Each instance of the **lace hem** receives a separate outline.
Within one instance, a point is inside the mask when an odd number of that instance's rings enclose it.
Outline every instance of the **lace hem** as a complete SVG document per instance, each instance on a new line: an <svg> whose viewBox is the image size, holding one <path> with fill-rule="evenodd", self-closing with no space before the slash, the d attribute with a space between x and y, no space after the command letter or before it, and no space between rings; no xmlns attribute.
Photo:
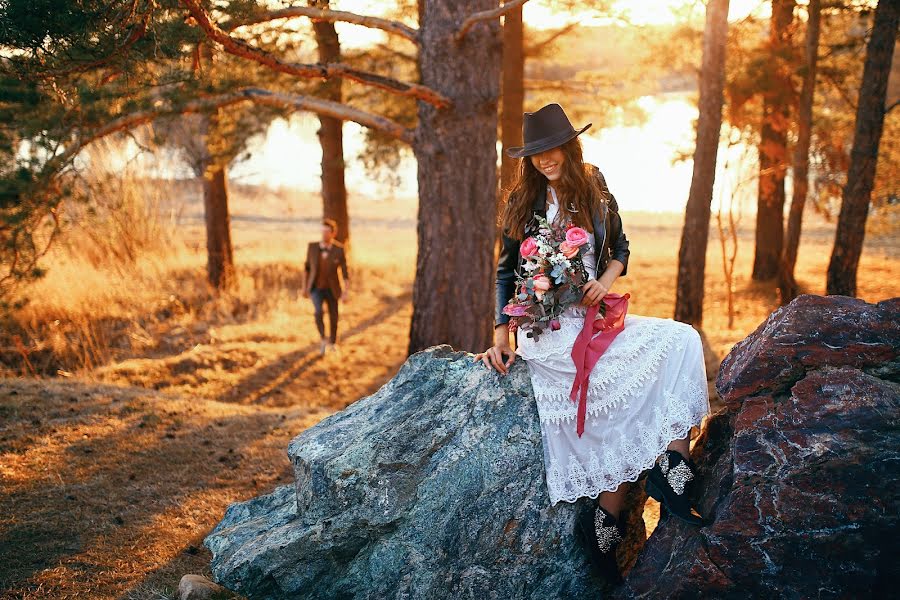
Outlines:
<svg viewBox="0 0 900 600"><path fill-rule="evenodd" d="M622 361L599 363L591 373L588 389L587 415L595 416L604 413L623 404L627 407L627 400L640 392L646 382L658 376L659 364L669 353L677 338L688 330L695 334L700 344L699 335L692 327L665 327L658 325L652 334L643 334L639 337L643 342L635 348L628 348L624 355L634 356L649 346L649 351L642 357L639 365ZM563 381L554 381L534 372L531 379L541 421L555 423L576 419L578 405L568 397L575 376L568 377Z"/></svg>
<svg viewBox="0 0 900 600"><path fill-rule="evenodd" d="M603 462L592 447L585 467L575 454L569 453L569 465L564 470L557 460L552 460L546 472L547 485L552 506L561 501L572 503L585 496L595 499L602 493L616 490L623 482L636 482L643 472L651 467L672 441L685 437L693 427L701 424L704 417L709 411L708 397L703 389L690 380L683 379L689 385L687 394L682 397L681 402L670 392L665 395L671 410L664 414L661 407L655 407L652 426L639 425L640 445L636 444L627 439L622 439L617 452L608 447L603 454ZM544 443L549 443L545 436Z"/></svg>

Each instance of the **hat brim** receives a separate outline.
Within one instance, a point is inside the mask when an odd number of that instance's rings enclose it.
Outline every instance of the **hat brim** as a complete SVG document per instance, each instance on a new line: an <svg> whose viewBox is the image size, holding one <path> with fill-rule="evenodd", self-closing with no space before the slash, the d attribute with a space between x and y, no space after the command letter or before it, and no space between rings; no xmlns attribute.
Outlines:
<svg viewBox="0 0 900 600"><path fill-rule="evenodd" d="M540 139L524 146L507 148L506 153L510 158L521 158L540 153L559 146L567 142L576 137L591 127L593 123L589 123L580 129Z"/></svg>

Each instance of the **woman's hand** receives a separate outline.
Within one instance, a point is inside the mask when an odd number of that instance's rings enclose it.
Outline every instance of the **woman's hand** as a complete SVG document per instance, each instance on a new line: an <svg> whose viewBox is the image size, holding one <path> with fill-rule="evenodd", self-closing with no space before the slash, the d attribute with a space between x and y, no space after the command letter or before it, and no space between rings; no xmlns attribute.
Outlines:
<svg viewBox="0 0 900 600"><path fill-rule="evenodd" d="M495 369L504 375L508 373L508 369L513 363L516 356L509 343L509 331L507 325L501 325L496 327L494 345L486 350L485 352L476 354L473 360L476 361L481 360L486 367ZM509 356L508 361L503 357Z"/></svg>
<svg viewBox="0 0 900 600"><path fill-rule="evenodd" d="M590 306L598 304L603 297L608 293L609 287L597 278L586 282L582 289L583 289L583 296L580 304L583 306Z"/></svg>

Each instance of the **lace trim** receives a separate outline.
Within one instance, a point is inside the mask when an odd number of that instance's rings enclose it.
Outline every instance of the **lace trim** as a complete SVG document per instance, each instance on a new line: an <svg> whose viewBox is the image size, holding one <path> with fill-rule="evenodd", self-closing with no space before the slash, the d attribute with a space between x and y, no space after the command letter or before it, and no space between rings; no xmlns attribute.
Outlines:
<svg viewBox="0 0 900 600"><path fill-rule="evenodd" d="M622 356L641 356L639 368L633 368L637 365L620 360L603 364L603 368L592 371L588 388L587 414L593 416L604 413L622 404L640 392L646 382L658 376L659 363L669 354L674 343L686 330L682 327L667 327L663 325L667 320L662 320L649 332L635 333L634 338L640 342L622 350ZM567 377L565 382L553 381L536 373L531 376L533 390L538 406L540 422L558 423L564 420L576 419L577 404L570 400L569 395L574 377Z"/></svg>
<svg viewBox="0 0 900 600"><path fill-rule="evenodd" d="M584 496L594 499L601 493L616 490L623 482L635 482L644 471L650 468L673 440L684 438L692 427L699 425L709 410L708 395L698 382L686 376L681 376L686 392L680 398L668 390L664 394L666 411L661 405L654 408L654 417L650 426L639 423L637 444L626 438L621 438L617 449L611 443L602 453L602 460L593 447L590 451L586 467L574 454L570 453L568 465L564 468L553 458L546 472L551 505L563 501L571 503ZM552 435L545 431L543 435Z"/></svg>

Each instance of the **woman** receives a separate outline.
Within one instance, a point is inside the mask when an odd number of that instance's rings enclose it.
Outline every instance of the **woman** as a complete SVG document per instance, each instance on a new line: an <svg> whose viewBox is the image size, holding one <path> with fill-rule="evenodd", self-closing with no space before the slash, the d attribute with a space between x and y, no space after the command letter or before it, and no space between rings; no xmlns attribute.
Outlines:
<svg viewBox="0 0 900 600"><path fill-rule="evenodd" d="M588 540L592 562L609 578L620 580L614 552L625 531L620 514L629 482L635 482L648 467L647 491L671 513L693 524L704 524L702 518L692 514L687 496L695 471L689 456L689 433L710 410L700 335L691 326L669 319L631 314L624 315L624 324L590 372L583 435L575 433L576 405L568 398L577 371L571 350L584 322L588 307L600 303L618 277L626 275L630 251L615 200L598 168L583 163L579 136L591 123L576 131L558 103L524 115L523 138L526 145L508 150L510 156L523 159L501 215L503 245L498 264L494 346L474 357L505 375L518 354L527 362L540 417L546 476L551 503L572 502L583 496L599 500L578 524ZM571 222L593 234L584 261L588 274L580 305L568 307L560 317L560 329L547 329L536 340L517 330L515 352L509 344L509 317L501 311L514 294L516 274L523 263L518 246L534 230L536 213L561 226Z"/></svg>

